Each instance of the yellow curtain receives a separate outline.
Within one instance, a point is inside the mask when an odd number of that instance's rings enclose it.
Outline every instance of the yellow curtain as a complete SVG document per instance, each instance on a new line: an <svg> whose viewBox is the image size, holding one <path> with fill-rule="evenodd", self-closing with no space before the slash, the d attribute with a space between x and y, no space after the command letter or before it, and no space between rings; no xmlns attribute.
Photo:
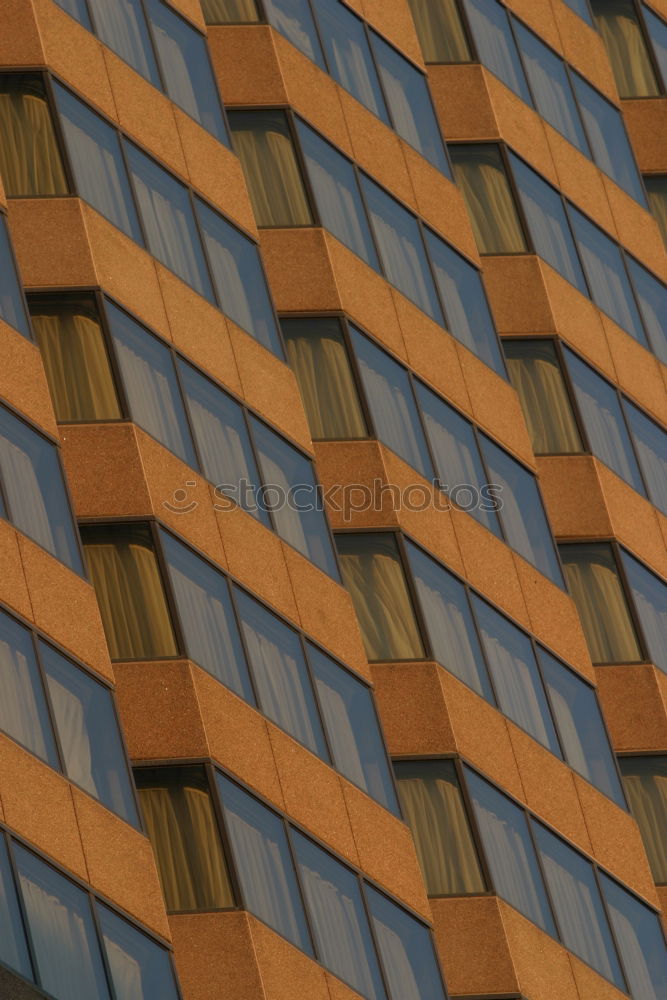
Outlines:
<svg viewBox="0 0 667 1000"><path fill-rule="evenodd" d="M282 113L254 113L250 116L239 115L234 118L237 123L233 129L235 149L243 166L256 219L258 226L288 226L311 225L312 219L293 145Z"/></svg>
<svg viewBox="0 0 667 1000"><path fill-rule="evenodd" d="M297 379L306 411L313 439L345 439L366 437L366 427L345 347L340 338L334 335L311 336L307 333L302 336L287 336L288 357Z"/></svg>
<svg viewBox="0 0 667 1000"><path fill-rule="evenodd" d="M255 0L202 0L202 8L206 24L212 25L230 23L255 22L259 20L256 7Z"/></svg>
<svg viewBox="0 0 667 1000"><path fill-rule="evenodd" d="M646 47L645 41L631 0L593 0L593 8L598 28L606 46L620 97L646 97L659 96L659 89Z"/></svg>
<svg viewBox="0 0 667 1000"><path fill-rule="evenodd" d="M512 195L501 160L495 147L485 151L484 147L458 154L453 146L453 162L455 178L461 188L471 219L473 229L480 253L487 254L507 254L523 252L527 249Z"/></svg>
<svg viewBox="0 0 667 1000"><path fill-rule="evenodd" d="M26 78L23 74L6 76L0 87L0 171L6 193L10 196L65 195L69 192L55 137L48 105L42 92L42 87L37 78Z"/></svg>
<svg viewBox="0 0 667 1000"><path fill-rule="evenodd" d="M639 826L653 874L655 883L667 883L667 757L641 758L620 758L625 789L627 794L631 811Z"/></svg>
<svg viewBox="0 0 667 1000"><path fill-rule="evenodd" d="M529 355L507 358L509 372L512 383L518 394L531 438L533 449L536 454L580 453L582 448L579 434L561 372L549 346L546 351L541 351L539 345Z"/></svg>
<svg viewBox="0 0 667 1000"><path fill-rule="evenodd" d="M665 243L667 246L667 177L663 176L644 176L648 197L650 209L657 221L661 231Z"/></svg>
<svg viewBox="0 0 667 1000"><path fill-rule="evenodd" d="M466 62L470 60L470 53L466 37L456 4L456 0L409 0L416 28L426 63L441 63Z"/></svg>
<svg viewBox="0 0 667 1000"><path fill-rule="evenodd" d="M46 308L42 313L32 312L33 327L37 335L58 421L85 421L117 419L121 416L108 357L99 323L91 317L66 305Z"/></svg>

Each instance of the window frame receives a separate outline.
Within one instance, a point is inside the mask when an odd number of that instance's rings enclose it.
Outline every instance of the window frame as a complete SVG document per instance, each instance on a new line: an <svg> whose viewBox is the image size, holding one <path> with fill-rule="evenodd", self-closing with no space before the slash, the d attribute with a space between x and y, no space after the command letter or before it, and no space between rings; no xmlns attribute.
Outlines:
<svg viewBox="0 0 667 1000"><path fill-rule="evenodd" d="M36 345L35 335L32 325L25 288L21 276L17 258L11 234L8 216L5 206L0 205L0 227L4 228L6 237L8 257L11 272L14 276L19 298L23 311L26 329L25 333L0 316L0 321L25 339Z"/></svg>
<svg viewBox="0 0 667 1000"><path fill-rule="evenodd" d="M649 760L657 758L663 758L667 766L667 750L661 749L658 750L620 751L614 754L616 761L637 758L641 760ZM663 887L667 886L667 881L660 882L656 881L654 876L654 884L659 887ZM634 817L641 834L642 830L638 820L635 816L631 808L629 808L629 812ZM624 784L624 793L625 791L625 776L619 764L619 773Z"/></svg>
<svg viewBox="0 0 667 1000"><path fill-rule="evenodd" d="M628 100L636 101L659 100L667 95L667 81L664 77L658 60L655 54L651 35L645 20L643 9L646 5L659 20L664 21L664 17L651 5L640 0L629 0L633 7L638 27L643 38L648 58L660 93L656 95L638 95L620 98L621 102ZM599 33L595 16L592 13L593 27Z"/></svg>

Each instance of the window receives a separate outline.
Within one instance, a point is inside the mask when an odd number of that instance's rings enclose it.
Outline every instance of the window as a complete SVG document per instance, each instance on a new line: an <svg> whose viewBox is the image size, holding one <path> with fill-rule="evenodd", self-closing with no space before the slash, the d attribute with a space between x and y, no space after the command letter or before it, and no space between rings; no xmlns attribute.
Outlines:
<svg viewBox="0 0 667 1000"><path fill-rule="evenodd" d="M77 573L84 574L76 530L74 526L57 447L8 409L0 405L0 516L6 517L17 528Z"/></svg>
<svg viewBox="0 0 667 1000"><path fill-rule="evenodd" d="M325 70L324 60L313 17L308 0L264 0L268 19L271 24L305 55L317 64L321 69Z"/></svg>
<svg viewBox="0 0 667 1000"><path fill-rule="evenodd" d="M580 453L584 448L553 340L503 340L511 381L518 393L531 438L532 447L536 455Z"/></svg>
<svg viewBox="0 0 667 1000"><path fill-rule="evenodd" d="M667 962L665 958L665 940L658 916L638 899L604 873L600 873L600 882L624 967L630 993L635 1000L658 1000L667 991Z"/></svg>
<svg viewBox="0 0 667 1000"><path fill-rule="evenodd" d="M42 75L30 74L0 74L0 136L4 137L0 145L0 174L6 194L10 197L68 195L69 189L55 135Z"/></svg>
<svg viewBox="0 0 667 1000"><path fill-rule="evenodd" d="M662 18L650 7L643 3L640 7L644 18L648 35L652 45L656 64L662 77L663 93L667 83L667 22Z"/></svg>
<svg viewBox="0 0 667 1000"><path fill-rule="evenodd" d="M465 30L461 19L456 0L409 0L412 13L423 54L426 63L440 63L469 62L472 58Z"/></svg>
<svg viewBox="0 0 667 1000"><path fill-rule="evenodd" d="M128 982L132 982L133 996L138 1000L151 1000L155 997L165 1000L178 1000L178 993L168 953L145 934L106 906L98 905L98 917L114 989L117 997L128 989Z"/></svg>
<svg viewBox="0 0 667 1000"><path fill-rule="evenodd" d="M633 258L626 254L625 259L652 350L663 363L667 364L667 289L663 283L641 265Z"/></svg>
<svg viewBox="0 0 667 1000"><path fill-rule="evenodd" d="M0 319L14 328L26 338L30 339L30 332L23 298L4 214L0 213Z"/></svg>
<svg viewBox="0 0 667 1000"><path fill-rule="evenodd" d="M485 254L510 254L527 252L527 247L501 155L497 146L491 145L472 146L454 145L450 149L455 178L461 189L470 215L474 233L480 253Z"/></svg>
<svg viewBox="0 0 667 1000"><path fill-rule="evenodd" d="M643 178L648 197L649 207L656 219L666 245L667 245L667 174L660 175L644 175Z"/></svg>
<svg viewBox="0 0 667 1000"><path fill-rule="evenodd" d="M285 113L281 111L260 111L256 112L231 112L229 118L235 149L241 161L246 178L258 227L274 226L279 227L312 225L313 221L290 130Z"/></svg>
<svg viewBox="0 0 667 1000"><path fill-rule="evenodd" d="M633 816L638 823L655 882L659 884L667 884L667 756L658 755L654 756L623 756L618 759L625 789Z"/></svg>
<svg viewBox="0 0 667 1000"><path fill-rule="evenodd" d="M144 14L141 0L88 0L98 36L107 45L157 88L162 89L155 53Z"/></svg>
<svg viewBox="0 0 667 1000"><path fill-rule="evenodd" d="M202 0L202 9L206 24L211 25L231 23L253 23L259 21L259 16L255 0Z"/></svg>
<svg viewBox="0 0 667 1000"><path fill-rule="evenodd" d="M663 513L667 513L667 435L664 429L628 400L622 399L624 412L650 499Z"/></svg>
<svg viewBox="0 0 667 1000"><path fill-rule="evenodd" d="M645 39L633 0L591 0L594 16L608 53L619 94L622 98L659 96L660 90L648 51Z"/></svg>
<svg viewBox="0 0 667 1000"><path fill-rule="evenodd" d="M464 8L468 17L480 61L486 66L525 102L531 104L530 94L511 29L507 9L493 0L463 0Z"/></svg>
<svg viewBox="0 0 667 1000"><path fill-rule="evenodd" d="M667 673L667 584L624 549L620 549L621 562L627 578L629 589L644 638L645 646L651 660L660 669Z"/></svg>
<svg viewBox="0 0 667 1000"><path fill-rule="evenodd" d="M454 762L443 760L414 760L396 761L394 765L403 812L412 831L418 856L429 896L461 895L486 892L486 886L473 838Z"/></svg>
<svg viewBox="0 0 667 1000"><path fill-rule="evenodd" d="M5 836L0 839L0 961L27 979L33 979L31 962L25 937L23 932L22 919L13 878Z"/></svg>

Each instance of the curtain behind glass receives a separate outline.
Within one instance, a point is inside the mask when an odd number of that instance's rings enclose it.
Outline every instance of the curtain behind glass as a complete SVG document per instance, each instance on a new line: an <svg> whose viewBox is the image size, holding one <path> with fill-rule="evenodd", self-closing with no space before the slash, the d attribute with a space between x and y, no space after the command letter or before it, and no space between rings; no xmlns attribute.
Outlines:
<svg viewBox="0 0 667 1000"><path fill-rule="evenodd" d="M635 608L647 646L649 657L658 668L667 674L667 583L622 548L621 560L626 573Z"/></svg>
<svg viewBox="0 0 667 1000"><path fill-rule="evenodd" d="M657 221L665 243L667 246L667 175L644 175L644 182L647 192L650 209Z"/></svg>
<svg viewBox="0 0 667 1000"><path fill-rule="evenodd" d="M321 69L325 70L323 58L308 0L263 0L269 22L295 46L305 55L316 63Z"/></svg>
<svg viewBox="0 0 667 1000"><path fill-rule="evenodd" d="M4 214L0 214L0 319L11 325L25 337L31 340L23 299L13 258L9 236Z"/></svg>
<svg viewBox="0 0 667 1000"><path fill-rule="evenodd" d="M202 8L206 25L233 23L256 22L259 20L255 0L202 0Z"/></svg>
<svg viewBox="0 0 667 1000"><path fill-rule="evenodd" d="M96 32L100 39L157 88L162 89L159 75L142 7L141 0L89 0L90 5L95 22Z"/></svg>
<svg viewBox="0 0 667 1000"><path fill-rule="evenodd" d="M630 429L650 499L663 513L667 514L667 433L663 427L626 399L623 399L623 407Z"/></svg>
<svg viewBox="0 0 667 1000"><path fill-rule="evenodd" d="M315 0L314 4L332 76L361 103L379 118L388 124L387 112L369 46L364 22L344 5L326 0Z"/></svg>
<svg viewBox="0 0 667 1000"><path fill-rule="evenodd" d="M660 92L632 0L590 0L598 28L607 49L619 94L623 98L659 96Z"/></svg>
<svg viewBox="0 0 667 1000"><path fill-rule="evenodd" d="M26 942L4 835L0 839L0 961L30 980L34 978Z"/></svg>
<svg viewBox="0 0 667 1000"><path fill-rule="evenodd" d="M480 59L483 65L487 67L524 101L532 107L532 101L516 46L510 28L507 10L495 0L463 0Z"/></svg>
<svg viewBox="0 0 667 1000"><path fill-rule="evenodd" d="M456 181L461 188L470 215L474 233L480 253L485 254L510 254L527 252L527 248L518 215L498 148L494 146L480 146L472 147L455 145L449 147Z"/></svg>
<svg viewBox="0 0 667 1000"><path fill-rule="evenodd" d="M107 907L98 903L96 908L116 998L124 1000L178 1000L179 996L168 951Z"/></svg>
<svg viewBox="0 0 667 1000"><path fill-rule="evenodd" d="M455 0L409 0L412 13L423 54L425 63L439 63L468 62L471 58L469 47Z"/></svg>
<svg viewBox="0 0 667 1000"><path fill-rule="evenodd" d="M638 823L655 882L659 884L667 884L667 756L654 756L650 757L631 756L618 758L624 784L632 814Z"/></svg>
<svg viewBox="0 0 667 1000"><path fill-rule="evenodd" d="M655 276L629 255L624 254L631 280L638 302L643 322L649 338L652 350L663 363L667 364L667 287ZM643 335L637 338L641 343L647 344Z"/></svg>
<svg viewBox="0 0 667 1000"><path fill-rule="evenodd" d="M519 396L535 454L558 454L579 453L583 450L580 436L554 346L550 340L505 340L503 343L511 381Z"/></svg>
<svg viewBox="0 0 667 1000"><path fill-rule="evenodd" d="M369 884L365 890L391 1000L444 1000L443 984L430 933L424 925Z"/></svg>
<svg viewBox="0 0 667 1000"><path fill-rule="evenodd" d="M31 196L68 195L68 186L54 132L50 111L41 78L21 74L8 74L0 79L0 174L6 194L13 197Z"/></svg>
<svg viewBox="0 0 667 1000"><path fill-rule="evenodd" d="M600 879L628 982L629 991L634 1000L662 1000L667 994L667 963L665 959L665 940L658 915L601 871Z"/></svg>
<svg viewBox="0 0 667 1000"><path fill-rule="evenodd" d="M41 680L30 633L10 616L0 611L0 729L53 767L59 769L58 757Z"/></svg>

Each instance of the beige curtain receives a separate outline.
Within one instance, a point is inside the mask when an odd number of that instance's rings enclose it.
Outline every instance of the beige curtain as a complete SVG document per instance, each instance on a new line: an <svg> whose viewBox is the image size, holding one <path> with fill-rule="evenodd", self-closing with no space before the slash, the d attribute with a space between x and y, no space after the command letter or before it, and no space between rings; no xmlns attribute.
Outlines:
<svg viewBox="0 0 667 1000"><path fill-rule="evenodd" d="M420 41L425 62L430 63L466 62L470 60L470 53L466 37L455 0L409 0L418 36Z"/></svg>
<svg viewBox="0 0 667 1000"><path fill-rule="evenodd" d="M598 28L606 46L620 97L646 97L659 96L659 89L636 14L632 0L593 0L592 4Z"/></svg>
<svg viewBox="0 0 667 1000"><path fill-rule="evenodd" d="M206 24L212 25L217 24L251 22L258 22L258 17L255 0L202 0L202 8Z"/></svg>
<svg viewBox="0 0 667 1000"><path fill-rule="evenodd" d="M58 421L88 421L117 419L121 416L107 353L99 324L83 312L65 305L46 308L42 313L31 312L33 327L37 335Z"/></svg>
<svg viewBox="0 0 667 1000"><path fill-rule="evenodd" d="M258 226L306 226L313 223L300 171L284 114L280 112L256 112L250 114L236 113L232 119L234 146L243 166L256 219Z"/></svg>
<svg viewBox="0 0 667 1000"><path fill-rule="evenodd" d="M630 758L619 758L625 788L632 813L639 826L655 882L663 884L667 883L667 757Z"/></svg>
<svg viewBox="0 0 667 1000"><path fill-rule="evenodd" d="M667 179L664 175L653 177L649 175L644 177L649 203L650 209L657 221L661 231L665 244L667 244Z"/></svg>
<svg viewBox="0 0 667 1000"><path fill-rule="evenodd" d="M531 438L533 449L536 454L576 453L582 450L581 441L561 372L550 345L544 348L534 342L524 351L520 345L516 347L517 354L512 356L506 344L508 370L512 383L518 394ZM516 348L512 345L511 352Z"/></svg>
<svg viewBox="0 0 667 1000"><path fill-rule="evenodd" d="M508 254L526 252L526 246L513 198L498 151L495 147L484 147L458 152L455 146L451 148L455 178L461 189L470 215L474 233L480 253L487 254Z"/></svg>
<svg viewBox="0 0 667 1000"><path fill-rule="evenodd" d="M65 195L69 192L56 141L49 109L39 80L28 78L23 75L7 75L0 85L0 171L7 196Z"/></svg>

